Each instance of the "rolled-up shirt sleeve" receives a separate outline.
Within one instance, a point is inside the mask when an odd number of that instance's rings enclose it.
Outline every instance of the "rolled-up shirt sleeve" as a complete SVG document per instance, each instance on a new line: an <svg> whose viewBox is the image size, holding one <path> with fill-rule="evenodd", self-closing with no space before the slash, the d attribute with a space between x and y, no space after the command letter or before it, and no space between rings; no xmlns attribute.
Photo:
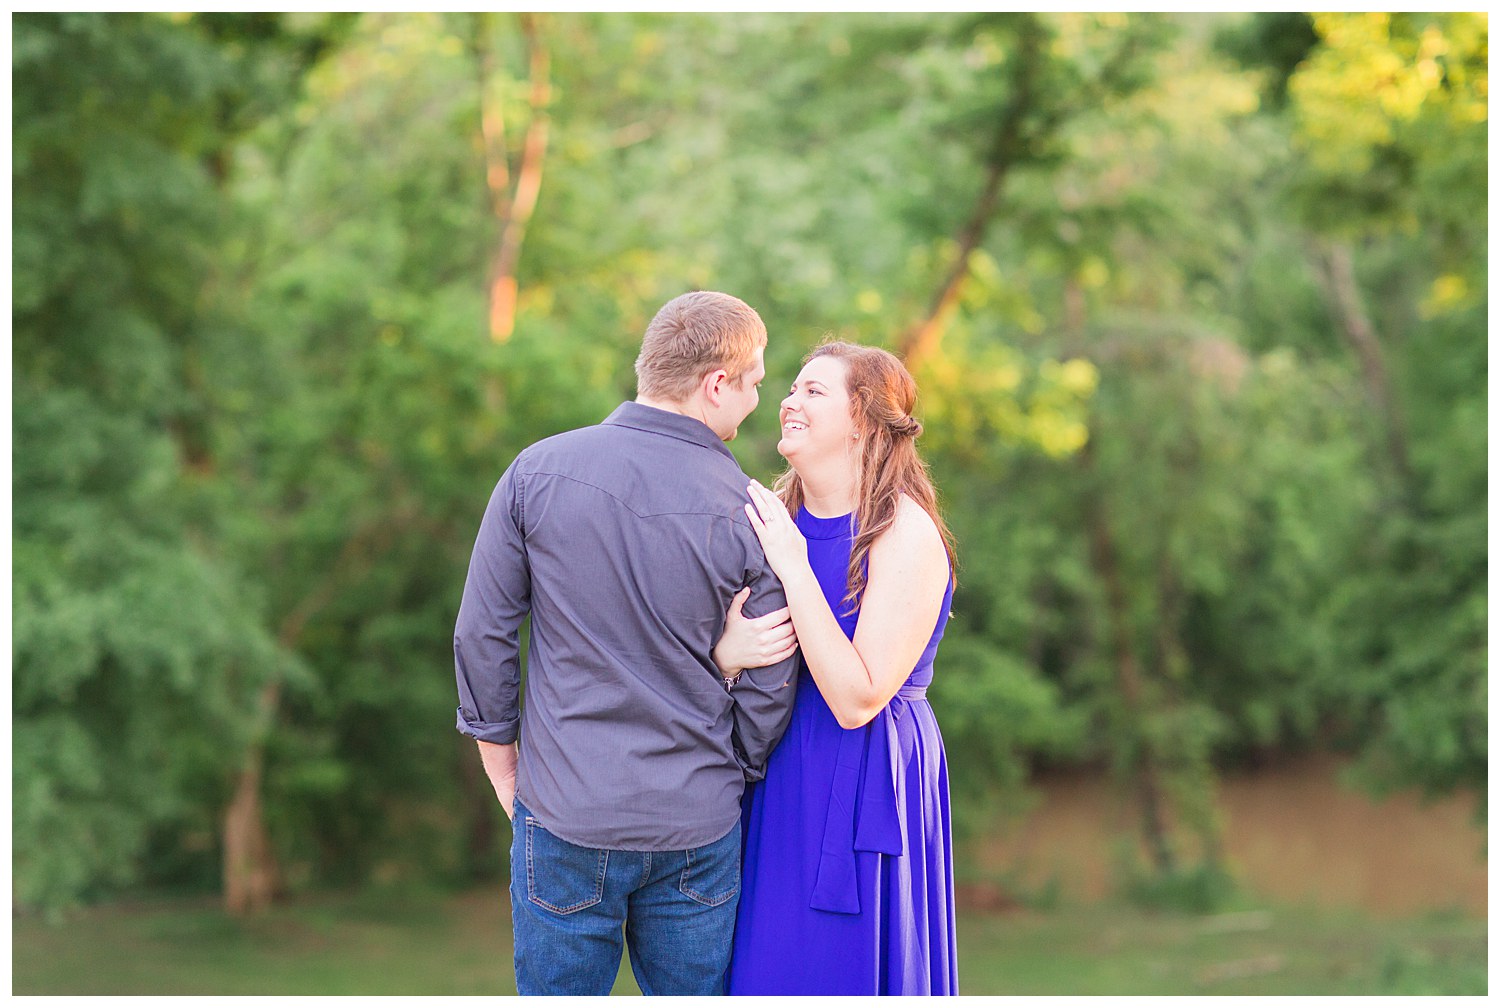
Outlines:
<svg viewBox="0 0 1500 1008"><path fill-rule="evenodd" d="M482 741L505 745L516 741L520 723L520 698L519 631L530 609L531 582L524 541L524 491L518 460L507 469L491 496L474 546L454 634L454 651L458 695L457 730Z"/></svg>
<svg viewBox="0 0 1500 1008"><path fill-rule="evenodd" d="M770 754L783 735L791 717L797 684L800 649L790 657L776 664L743 670L731 693L734 704L733 742L736 754L747 781L762 781ZM750 582L751 593L745 604L744 615L754 618L787 606L784 590L778 578L763 564Z"/></svg>

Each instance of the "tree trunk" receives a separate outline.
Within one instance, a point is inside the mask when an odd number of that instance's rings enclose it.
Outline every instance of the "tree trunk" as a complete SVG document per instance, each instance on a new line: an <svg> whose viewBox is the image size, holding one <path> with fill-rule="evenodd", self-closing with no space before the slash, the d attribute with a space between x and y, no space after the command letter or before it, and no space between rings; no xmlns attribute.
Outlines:
<svg viewBox="0 0 1500 1008"><path fill-rule="evenodd" d="M476 62L480 101L480 130L490 208L500 232L488 269L489 329L491 340L503 343L513 333L518 299L517 271L526 230L534 211L541 184L550 123L546 108L550 100L550 55L540 35L538 15L522 12L519 17L526 42L530 88L528 102L530 114L517 165L513 173L506 145L504 123L499 103L492 94L493 54L487 35L488 23L483 14L476 15L472 47Z"/></svg>
<svg viewBox="0 0 1500 1008"><path fill-rule="evenodd" d="M1330 241L1322 246L1322 270L1318 272L1341 333L1359 361L1367 395L1386 444L1387 453L1394 468L1402 497L1409 495L1412 482L1403 412L1391 388L1380 339L1365 307L1355 275L1352 250L1346 242Z"/></svg>
<svg viewBox="0 0 1500 1008"><path fill-rule="evenodd" d="M263 750L259 743L252 746L223 819L223 901L225 910L231 915L244 916L262 911L270 906L279 888L279 870L270 845L264 819L261 797ZM259 705L263 715L274 710L279 700L279 684L273 682L263 689Z"/></svg>
<svg viewBox="0 0 1500 1008"><path fill-rule="evenodd" d="M909 369L917 367L920 362L935 351L956 307L969 274L969 259L981 241L997 202L1009 165L997 162L989 166L984 185L968 220L957 239L958 250L947 274L933 297L926 316L904 333L898 344L898 352Z"/></svg>
<svg viewBox="0 0 1500 1008"><path fill-rule="evenodd" d="M1133 734L1134 760L1128 769L1141 815L1143 838L1155 868L1163 875L1175 870L1175 859L1167 830L1166 797L1154 745L1141 726L1146 715L1142 675L1138 658L1131 640L1127 595L1119 568L1118 555L1103 503L1096 491L1090 490L1086 508L1091 562L1105 586L1108 630L1113 651L1117 687L1125 709L1127 722L1125 730ZM1088 441L1080 453L1080 459L1086 471L1093 472L1093 441Z"/></svg>
<svg viewBox="0 0 1500 1008"><path fill-rule="evenodd" d="M996 126L985 161L985 179L968 219L956 237L957 255L933 297L925 317L905 331L897 341L897 353L912 367L936 350L969 276L969 260L983 239L997 207L1009 172L1028 158L1034 157L1042 141L1057 130L1066 118L1082 110L1098 108L1112 97L1140 86L1130 80L1131 67L1142 45L1142 34L1128 29L1119 33L1118 45L1093 78L1082 80L1064 96L1043 85L1048 49L1047 30L1035 14L1011 14L1015 21L1016 52L1008 103L997 111Z"/></svg>
<svg viewBox="0 0 1500 1008"><path fill-rule="evenodd" d="M264 745L278 718L281 681L275 679L263 686L257 706L255 731L224 818L222 827L224 904L227 913L241 915L265 909L278 893L281 875L264 821L262 798ZM276 643L287 652L296 650L307 623L334 598L340 586L366 570L372 557L388 549L394 537L410 526L417 512L411 503L402 503L384 521L355 530L319 581L281 621Z"/></svg>
<svg viewBox="0 0 1500 1008"><path fill-rule="evenodd" d="M947 273L935 293L925 317L906 331L898 341L897 352L911 369L935 350L958 302L969 275L969 259L982 241L993 216L1008 173L1027 151L1028 139L1024 134L1024 122L1035 104L1034 90L1039 67L1042 32L1034 17L1028 14L1017 34L1016 66L1012 81L1013 94L998 121L986 163L985 179L968 219L956 238L957 252Z"/></svg>

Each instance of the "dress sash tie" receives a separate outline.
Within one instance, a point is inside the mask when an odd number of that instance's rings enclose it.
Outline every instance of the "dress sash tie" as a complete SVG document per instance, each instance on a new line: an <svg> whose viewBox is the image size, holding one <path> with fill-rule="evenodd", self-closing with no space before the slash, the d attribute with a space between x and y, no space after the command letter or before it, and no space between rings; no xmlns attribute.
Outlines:
<svg viewBox="0 0 1500 1008"><path fill-rule="evenodd" d="M898 856L905 855L905 802L897 787L899 746L896 725L910 702L926 698L926 687L907 684L897 691L892 701L865 726L843 731L839 739L827 817L822 838L816 877L809 904L812 909L851 914L860 913L855 851L866 851Z"/></svg>

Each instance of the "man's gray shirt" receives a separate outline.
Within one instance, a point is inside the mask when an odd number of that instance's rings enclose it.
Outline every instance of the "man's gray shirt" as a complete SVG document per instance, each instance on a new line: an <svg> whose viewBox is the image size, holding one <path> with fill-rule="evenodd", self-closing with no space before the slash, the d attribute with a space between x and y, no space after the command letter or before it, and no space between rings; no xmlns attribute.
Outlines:
<svg viewBox="0 0 1500 1008"><path fill-rule="evenodd" d="M747 478L721 439L697 419L626 401L602 424L550 437L524 450L502 476L488 504L473 551L454 638L460 732L494 744L520 740L517 794L545 829L574 844L608 849L677 850L710 844L737 826L744 781L759 779L791 713L798 658L745 672L731 693L710 657L735 592L749 585L745 615L762 615L787 604L744 512ZM519 632L528 612L531 617L523 720L520 702Z"/></svg>

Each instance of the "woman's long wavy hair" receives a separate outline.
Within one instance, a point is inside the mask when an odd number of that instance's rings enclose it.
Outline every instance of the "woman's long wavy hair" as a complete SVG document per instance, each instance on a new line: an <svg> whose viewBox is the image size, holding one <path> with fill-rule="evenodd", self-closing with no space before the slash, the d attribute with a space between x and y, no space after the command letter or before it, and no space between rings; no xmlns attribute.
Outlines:
<svg viewBox="0 0 1500 1008"><path fill-rule="evenodd" d="M894 521L899 497L905 493L931 517L942 537L953 577L957 567L953 537L938 509L936 494L927 467L916 450L915 439L922 431L922 425L911 413L917 399L917 383L897 357L882 349L839 341L823 342L804 358L803 364L822 356L836 357L847 365L847 386L855 429L860 435L857 445L855 535L848 568L846 601L851 612L859 606L867 580L867 562L872 545ZM777 479L774 489L794 517L804 504L804 488L795 468L789 468Z"/></svg>

